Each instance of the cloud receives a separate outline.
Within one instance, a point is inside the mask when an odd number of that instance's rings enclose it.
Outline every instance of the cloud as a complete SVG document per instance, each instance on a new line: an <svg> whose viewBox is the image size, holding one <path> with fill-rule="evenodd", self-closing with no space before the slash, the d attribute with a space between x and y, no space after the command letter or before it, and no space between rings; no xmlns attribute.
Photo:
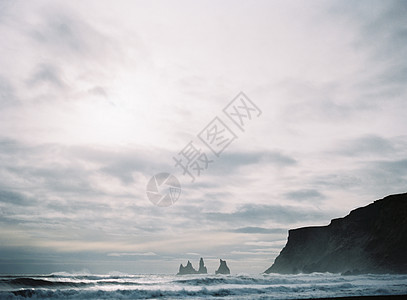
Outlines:
<svg viewBox="0 0 407 300"><path fill-rule="evenodd" d="M297 160L290 156L279 151L259 151L237 152L228 152L224 154L213 162L207 169L216 174L227 172L229 174L231 170L238 169L247 166L256 166L254 165L263 166L268 165L278 167L276 168L281 168L294 166L298 163Z"/></svg>
<svg viewBox="0 0 407 300"><path fill-rule="evenodd" d="M101 147L73 147L54 144L31 145L14 139L4 138L0 140L0 161L2 164L2 169L12 175L37 185L36 189L41 187L60 193L76 193L80 192L83 195L101 195L101 191L92 183L92 178L96 178L103 174L119 179L123 184L127 185L134 184L134 174L138 173L147 174L154 174L154 169L160 170L168 167L163 160L157 159L159 150L157 152L141 148L137 149L123 150L119 151L115 150L109 151ZM18 164L14 163L18 160Z"/></svg>
<svg viewBox="0 0 407 300"><path fill-rule="evenodd" d="M108 151L100 147L73 147L72 150L73 155L83 160L95 163L99 165L99 171L111 176L115 177L121 180L123 184L129 184L134 183L133 173L138 172L152 176L159 171L164 171L172 168L171 153L165 149L154 149L143 147L137 147L132 149L128 149Z"/></svg>
<svg viewBox="0 0 407 300"><path fill-rule="evenodd" d="M14 88L9 81L0 74L0 109L2 109L11 105L14 105L18 103L17 97Z"/></svg>
<svg viewBox="0 0 407 300"><path fill-rule="evenodd" d="M407 39L405 33L407 29L404 19L407 8L405 1L396 0L387 2L375 1L362 1L356 6L352 4L344 2L338 6L342 6L333 15L339 14L340 18L345 19L350 22L358 24L356 28L357 38L355 38L353 45L356 51L364 50L367 54L366 59L368 59L370 68L366 75L359 77L355 77L355 84L361 91L359 99L367 105L374 105L378 103L401 102L402 96L406 91L405 83L407 64L404 58L407 47Z"/></svg>
<svg viewBox="0 0 407 300"><path fill-rule="evenodd" d="M231 254L234 255L246 256L249 255L268 255L272 254L268 251L260 251L256 250L258 251L232 251Z"/></svg>
<svg viewBox="0 0 407 300"><path fill-rule="evenodd" d="M67 5L62 5L59 3L56 5L49 5L39 13L42 17L40 21L34 26L26 30L28 35L49 53L53 53L59 59L65 59L72 62L77 58L87 59L86 64L93 60L97 59L111 51L121 51L117 48L115 43L110 43L112 39L100 32L83 17L81 13Z"/></svg>
<svg viewBox="0 0 407 300"><path fill-rule="evenodd" d="M270 242L259 241L251 242L246 242L245 245L252 245L260 247L271 247L281 245L285 245L287 241L285 239L283 240L278 240ZM286 230L283 232L287 234L289 232Z"/></svg>
<svg viewBox="0 0 407 300"><path fill-rule="evenodd" d="M283 90L286 96L290 100L284 111L284 119L294 123L301 122L305 119L312 121L326 122L332 120L344 120L352 117L354 113L360 109L357 103L350 104L343 101L340 96L343 92L343 82L334 82L330 81L322 83L309 81L301 78L288 78L283 80L279 84L279 88Z"/></svg>
<svg viewBox="0 0 407 300"><path fill-rule="evenodd" d="M284 195L286 198L300 201L309 200L320 200L325 198L326 197L317 190L313 189L301 189L303 190L298 190L289 192Z"/></svg>
<svg viewBox="0 0 407 300"><path fill-rule="evenodd" d="M268 205L263 205L247 204L239 207L236 211L229 213L218 213L214 212L206 214L207 219L214 221L214 220L232 225L244 222L246 224L262 224L268 221L271 221L282 224L293 224L297 222L316 220L327 216L323 212L307 208L303 208L294 206Z"/></svg>
<svg viewBox="0 0 407 300"><path fill-rule="evenodd" d="M335 170L337 172L332 172L310 178L310 184L318 186L331 193L338 191L351 191L360 197L364 195L364 198L370 197L374 199L378 199L389 194L395 194L405 192L405 182L407 179L407 159L392 159L384 160L379 158L371 159L365 159L363 156L361 159L353 163L352 168Z"/></svg>
<svg viewBox="0 0 407 300"><path fill-rule="evenodd" d="M401 192L405 191L405 183L407 179L407 158L399 160L379 161L375 161L364 164L364 168L359 171L360 176L365 180L365 185L374 190L379 191L384 189L388 186L388 189L392 190L392 193Z"/></svg>
<svg viewBox="0 0 407 300"><path fill-rule="evenodd" d="M146 252L142 253L136 252L126 252L124 253L108 253L107 256L119 257L122 256L156 256L157 254L153 252Z"/></svg>
<svg viewBox="0 0 407 300"><path fill-rule="evenodd" d="M254 234L268 234L279 233L283 233L287 231L286 229L278 228L272 228L254 227L241 227L243 228L238 228L233 230L233 232L239 233Z"/></svg>
<svg viewBox="0 0 407 300"><path fill-rule="evenodd" d="M100 86L96 86L88 90L89 93L94 95L99 96L106 98L107 98L108 94L106 90L104 90L106 89Z"/></svg>
<svg viewBox="0 0 407 300"><path fill-rule="evenodd" d="M399 0L390 1L384 5L383 3L376 2L377 7L380 9L376 14L365 14L366 18L361 19L362 24L363 24L361 33L365 36L363 40L367 45L375 49L375 55L374 59L380 59L401 62L399 59L403 56L407 43L406 31L407 27L404 21L405 14L407 13L407 6L405 1ZM369 5L371 4L365 1L364 5ZM380 45L376 42L380 40ZM358 9L354 12L358 13ZM398 72L396 70L395 76Z"/></svg>
<svg viewBox="0 0 407 300"><path fill-rule="evenodd" d="M0 190L0 203L7 204L17 205L22 206L28 206L35 205L35 202L33 202L33 199L30 199L23 195L19 193L13 192L12 191Z"/></svg>
<svg viewBox="0 0 407 300"><path fill-rule="evenodd" d="M60 72L56 67L52 65L40 64L35 72L28 81L28 85L34 86L44 84L49 84L57 88L64 88L66 84L62 78L62 74Z"/></svg>
<svg viewBox="0 0 407 300"><path fill-rule="evenodd" d="M345 142L343 142L341 146L337 147L339 153L348 156L353 156L375 154L382 155L390 153L395 150L391 141L388 140L376 135L365 135L355 139Z"/></svg>

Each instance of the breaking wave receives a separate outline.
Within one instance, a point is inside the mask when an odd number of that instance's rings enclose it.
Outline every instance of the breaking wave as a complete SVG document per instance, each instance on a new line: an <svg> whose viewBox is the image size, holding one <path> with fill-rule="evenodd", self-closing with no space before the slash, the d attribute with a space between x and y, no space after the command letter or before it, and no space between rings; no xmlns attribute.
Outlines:
<svg viewBox="0 0 407 300"><path fill-rule="evenodd" d="M197 275L183 276L161 275L129 275L125 274L105 275L62 274L54 274L47 275L25 276L0 276L0 299L144 299L206 299L222 297L222 299L282 299L374 295L388 295L407 294L407 275L370 275L344 276L329 273L290 275L265 274L259 275Z"/></svg>

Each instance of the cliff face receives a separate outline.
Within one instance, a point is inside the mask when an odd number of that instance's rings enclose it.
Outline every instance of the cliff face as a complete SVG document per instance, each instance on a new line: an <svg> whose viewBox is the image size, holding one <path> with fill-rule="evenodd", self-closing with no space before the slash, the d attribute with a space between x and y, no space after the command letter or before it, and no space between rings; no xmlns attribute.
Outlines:
<svg viewBox="0 0 407 300"><path fill-rule="evenodd" d="M289 235L287 243L273 264L265 273L281 273L285 274L294 273L326 272L352 274L361 273L407 273L407 193L385 197L367 206L353 210L348 216L332 220L328 226L300 228L289 231Z"/></svg>

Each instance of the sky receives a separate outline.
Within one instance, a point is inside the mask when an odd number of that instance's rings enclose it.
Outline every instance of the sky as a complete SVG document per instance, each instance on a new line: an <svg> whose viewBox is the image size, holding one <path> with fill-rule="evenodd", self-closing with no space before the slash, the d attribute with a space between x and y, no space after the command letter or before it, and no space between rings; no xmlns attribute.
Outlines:
<svg viewBox="0 0 407 300"><path fill-rule="evenodd" d="M289 229L305 226L328 225L331 219L345 216L352 210L388 195L406 192L407 168L407 21L407 1L316 1L213 1L38 1L0 0L0 273L158 273L173 274L190 259L195 267L202 256L210 273L214 273L220 258L225 259L233 273L261 273L269 267L286 243ZM153 175L163 172L174 174L181 186L181 196L170 207L157 207L147 198L146 187ZM235 137L217 157L199 137L215 118L221 121ZM211 161L193 181L175 161L190 143ZM244 119L243 131L222 111L242 91L258 109Z"/></svg>

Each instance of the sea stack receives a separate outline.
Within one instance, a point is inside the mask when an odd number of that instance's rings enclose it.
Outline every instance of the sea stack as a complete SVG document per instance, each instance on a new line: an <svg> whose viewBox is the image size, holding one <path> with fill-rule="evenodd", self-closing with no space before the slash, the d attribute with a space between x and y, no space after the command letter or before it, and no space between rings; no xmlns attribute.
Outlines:
<svg viewBox="0 0 407 300"><path fill-rule="evenodd" d="M388 196L364 207L358 208L352 211L345 217L332 220L328 226L308 227L290 230L287 243L273 264L265 273L279 273L284 274L322 272L341 273L345 275L369 273L407 273L407 193Z"/></svg>
<svg viewBox="0 0 407 300"><path fill-rule="evenodd" d="M198 274L207 274L207 269L205 265L204 266L204 261L202 257L200 258L199 267Z"/></svg>
<svg viewBox="0 0 407 300"><path fill-rule="evenodd" d="M216 270L215 274L230 274L230 270L227 265L225 260L220 259L220 265L218 269L219 270Z"/></svg>
<svg viewBox="0 0 407 300"><path fill-rule="evenodd" d="M181 264L179 268L179 272L176 274L179 275L196 274L197 274L197 272L193 267L190 261L188 259L187 265L185 267Z"/></svg>

